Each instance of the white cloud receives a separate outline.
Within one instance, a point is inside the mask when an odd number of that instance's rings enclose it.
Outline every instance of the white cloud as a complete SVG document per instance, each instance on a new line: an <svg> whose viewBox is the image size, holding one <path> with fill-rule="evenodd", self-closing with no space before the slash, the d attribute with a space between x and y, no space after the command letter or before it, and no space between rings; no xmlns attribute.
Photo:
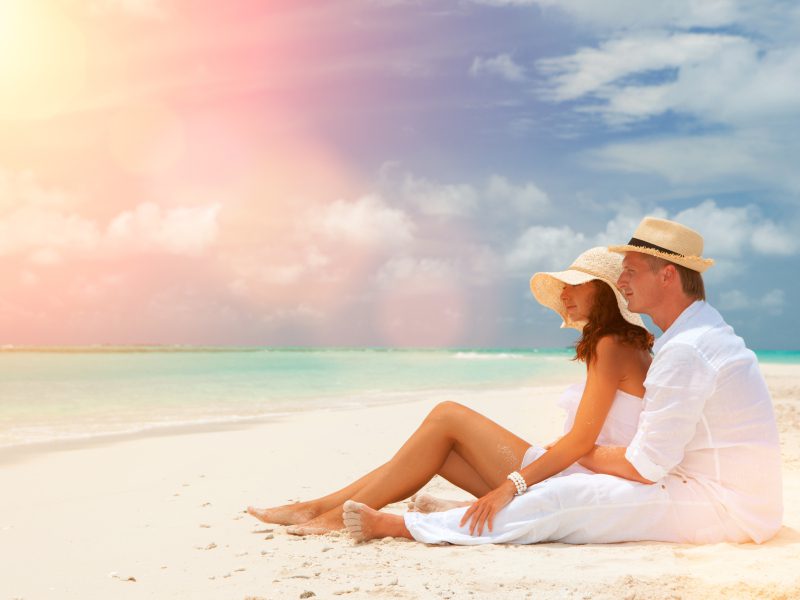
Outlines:
<svg viewBox="0 0 800 600"><path fill-rule="evenodd" d="M0 256L29 252L45 246L54 251L56 249L82 251L90 251L98 245L101 236L95 223L78 215L64 213L58 210L40 205L23 203L14 210L8 211L0 217Z"/></svg>
<svg viewBox="0 0 800 600"><path fill-rule="evenodd" d="M756 225L751 237L751 242L754 249L761 254L776 255L792 255L798 252L799 245L796 232L791 231L787 228L781 227L771 221L767 221Z"/></svg>
<svg viewBox="0 0 800 600"><path fill-rule="evenodd" d="M410 218L401 210L390 207L380 197L369 195L352 202L338 200L325 207L318 216L311 218L312 226L332 238L342 239L354 243L378 246L396 246L410 243L414 237L414 225Z"/></svg>
<svg viewBox="0 0 800 600"><path fill-rule="evenodd" d="M710 183L726 186L744 181L755 181L771 185L779 185L795 191L800 190L800 171L796 168L794 157L800 149L800 143L785 132L774 132L747 129L724 134L694 135L647 139L611 144L586 152L583 156L584 163L595 169L634 173L654 174L662 177L672 184L687 185Z"/></svg>
<svg viewBox="0 0 800 600"><path fill-rule="evenodd" d="M561 270L566 268L579 254L590 247L589 241L583 233L577 232L568 226L555 227L551 226L531 226L516 241L510 251L506 254L505 261L507 268L512 271L519 271L539 269Z"/></svg>
<svg viewBox="0 0 800 600"><path fill-rule="evenodd" d="M107 242L110 248L127 252L134 250L143 251L164 251L177 254L199 254L215 241L218 231L217 219L220 208L219 203L205 206L162 209L158 204L151 202L140 203L133 211L125 211L112 220L107 229Z"/></svg>
<svg viewBox="0 0 800 600"><path fill-rule="evenodd" d="M727 35L679 33L672 35L659 32L652 32L647 34L638 34L621 37L602 43L599 48L582 48L572 55L555 58L543 59L537 62L538 68L550 78L550 96L555 101L572 100L604 90L611 83L636 73L656 71L696 63L716 55L734 44L747 43L742 38Z"/></svg>
<svg viewBox="0 0 800 600"><path fill-rule="evenodd" d="M594 0L472 0L476 3L495 6L538 6L544 9L560 10L580 22L596 28L611 29L625 29L631 27L649 28L658 27L717 27L732 24L746 14L735 0L671 0L667 2L642 2L638 0L605 0L601 3Z"/></svg>
<svg viewBox="0 0 800 600"><path fill-rule="evenodd" d="M715 257L728 257L737 258L750 246L749 241L753 230L752 219L756 216L753 207L730 207L724 208L718 207L713 200L707 200L696 206L682 211L675 215L675 220L692 228L702 233L704 240L704 254Z"/></svg>
<svg viewBox="0 0 800 600"><path fill-rule="evenodd" d="M528 216L541 214L549 211L551 203L548 195L533 183L529 182L519 185L512 184L507 178L497 175L492 175L486 185L486 196L490 201L499 202L511 208L515 213Z"/></svg>
<svg viewBox="0 0 800 600"><path fill-rule="evenodd" d="M568 226L533 226L525 230L514 242L505 255L505 268L511 272L541 270L564 270L582 252L591 247L625 243L629 239L644 216L673 219L700 232L704 239L704 255L719 260L710 277L718 279L734 273L734 260L748 260L757 255L792 255L800 252L800 244L796 243L791 228L763 217L758 207L753 205L722 207L712 200L706 200L697 205L673 214L661 207L645 210L633 200L623 204L618 212L606 225L603 231L595 233L577 231ZM733 306L738 301L735 295L727 299Z"/></svg>
<svg viewBox="0 0 800 600"><path fill-rule="evenodd" d="M495 174L488 177L483 184L476 185L461 183L441 184L406 173L401 184L403 197L425 215L448 217L471 217L481 214L485 209L494 213L499 211L516 217L520 216L529 217L549 212L552 204L547 194L533 182L516 183L503 176Z"/></svg>
<svg viewBox="0 0 800 600"><path fill-rule="evenodd" d="M626 200L621 203L619 211L616 216L608 222L604 231L597 234L594 239L594 245L603 246L624 244L631 238L633 233L638 225L645 216L650 216L660 218L669 218L665 210L658 208L652 210L646 211L637 203L632 200Z"/></svg>
<svg viewBox="0 0 800 600"><path fill-rule="evenodd" d="M233 278L229 288L237 295L247 296L257 288L277 286L282 287L302 283L304 279L312 277L318 282L323 279L322 270L333 262L331 257L323 253L313 245L292 251L290 256L277 256L269 245L259 249L251 249L243 254L227 257L228 268L233 272Z"/></svg>
<svg viewBox="0 0 800 600"><path fill-rule="evenodd" d="M505 52L494 57L489 58L475 57L469 71L474 78L485 74L498 76L509 81L516 82L521 82L526 79L524 69L521 65L517 64L510 55Z"/></svg>
<svg viewBox="0 0 800 600"><path fill-rule="evenodd" d="M163 209L155 203L147 202L116 216L105 228L95 220L79 214L75 200L63 191L42 187L31 173L11 174L0 172L0 255L28 254L31 263L41 266L58 264L73 255L90 256L96 259L103 259L123 254L145 252L164 252L178 254L197 254L214 242L217 234L217 218L220 206L216 204L204 206Z"/></svg>
<svg viewBox="0 0 800 600"><path fill-rule="evenodd" d="M42 185L30 171L16 173L0 170L0 255L29 254L29 260L36 265L53 265L64 261L68 256L77 254L98 259L103 259L123 254L145 252L162 252L178 254L198 254L214 242L218 231L217 217L221 208L219 204L164 209L154 202L145 202L114 217L106 226L94 219L80 214L80 202L66 191Z"/></svg>
<svg viewBox="0 0 800 600"><path fill-rule="evenodd" d="M61 190L43 185L39 182L32 171L26 170L17 172L0 169L0 215L11 210L17 210L21 205L47 207L63 207L75 203L75 199Z"/></svg>
<svg viewBox="0 0 800 600"><path fill-rule="evenodd" d="M391 290L400 286L405 293L419 293L427 291L429 288L438 289L444 281L454 281L458 279L457 269L447 261L442 259L432 258L394 257L385 263L375 275L375 280L380 288Z"/></svg>
<svg viewBox="0 0 800 600"><path fill-rule="evenodd" d="M761 216L759 209L753 205L737 207L719 207L714 200L707 200L696 206L682 211L676 214L674 219L701 232L704 238L706 254L713 257L730 258L737 258L748 252L753 252L764 255L790 255L796 253L799 248L791 231Z"/></svg>
<svg viewBox="0 0 800 600"><path fill-rule="evenodd" d="M746 309L751 307L752 302L745 293L740 290L735 289L724 292L720 295L720 309L733 311Z"/></svg>
<svg viewBox="0 0 800 600"><path fill-rule="evenodd" d="M591 103L580 105L579 111L600 113L609 123L624 124L673 111L697 116L713 122L746 124L768 116L795 114L799 111L800 85L796 74L800 65L799 49L763 51L751 40L738 36L721 34L648 32L625 35L602 43L596 48L584 48L569 56L541 60L536 64L548 79L544 97L557 101L586 99Z"/></svg>
<svg viewBox="0 0 800 600"><path fill-rule="evenodd" d="M800 45L795 34L800 23L800 6L789 2L766 3L690 0L654 3L620 0L598 3L580 0L521 0L514 4L528 4L563 12L578 23L588 25L598 40L593 46L580 48L568 55L542 59L536 64L543 77L542 96L555 102L571 102L582 120L593 114L615 127L632 128L635 123L663 115L677 115L693 126L711 125L713 133L686 134L670 126L673 135L613 143L589 152L590 164L603 170L657 174L678 185L721 184L729 188L755 182L800 192L800 173L794 164L800 145L793 133L800 114ZM497 0L494 4L510 4Z"/></svg>
<svg viewBox="0 0 800 600"><path fill-rule="evenodd" d="M470 184L439 184L407 173L402 184L404 197L416 206L423 214L443 216L460 216L472 214L477 208L479 199L477 191Z"/></svg>

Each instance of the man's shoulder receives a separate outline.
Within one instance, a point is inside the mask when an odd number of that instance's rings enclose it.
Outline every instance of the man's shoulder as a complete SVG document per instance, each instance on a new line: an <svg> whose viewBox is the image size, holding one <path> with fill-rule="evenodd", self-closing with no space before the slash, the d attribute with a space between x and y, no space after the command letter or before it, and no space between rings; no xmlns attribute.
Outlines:
<svg viewBox="0 0 800 600"><path fill-rule="evenodd" d="M716 339L729 337L740 339L715 308L706 302L696 302L681 317L673 330L664 342L663 346L675 344L700 345L710 338Z"/></svg>
<svg viewBox="0 0 800 600"><path fill-rule="evenodd" d="M743 339L735 333L734 329L726 323L720 313L709 304L704 304L695 316L660 347L659 352L673 356L680 355L692 355L703 359L716 368L732 361L755 360L754 354L747 348Z"/></svg>

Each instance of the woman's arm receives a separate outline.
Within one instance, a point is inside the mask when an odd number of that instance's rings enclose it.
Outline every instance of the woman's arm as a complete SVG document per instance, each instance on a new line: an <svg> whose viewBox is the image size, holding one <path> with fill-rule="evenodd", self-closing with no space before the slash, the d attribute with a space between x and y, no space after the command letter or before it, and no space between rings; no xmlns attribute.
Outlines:
<svg viewBox="0 0 800 600"><path fill-rule="evenodd" d="M625 349L611 336L607 336L598 341L595 360L587 368L587 381L572 428L546 451L544 455L520 471L527 484L531 486L563 470L594 449L595 443L607 416L624 375ZM470 520L470 534L481 533L485 523L491 532L494 515L512 500L515 492L514 484L505 480L501 485L473 503L465 513L460 523L462 526Z"/></svg>
<svg viewBox="0 0 800 600"><path fill-rule="evenodd" d="M606 336L598 341L595 360L587 366L587 381L572 428L563 436L540 458L520 471L528 486L533 485L558 473L571 465L584 455L592 451L608 414L619 386L624 376L625 355L627 350L612 336Z"/></svg>

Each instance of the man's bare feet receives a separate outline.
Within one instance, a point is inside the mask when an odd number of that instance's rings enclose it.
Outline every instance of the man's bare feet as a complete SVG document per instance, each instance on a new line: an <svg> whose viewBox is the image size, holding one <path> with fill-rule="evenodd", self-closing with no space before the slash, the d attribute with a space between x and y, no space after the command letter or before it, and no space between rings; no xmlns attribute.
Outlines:
<svg viewBox="0 0 800 600"><path fill-rule="evenodd" d="M323 535L335 531L341 531L344 527L342 517L342 508L338 507L305 522L288 527L286 531L292 535Z"/></svg>
<svg viewBox="0 0 800 600"><path fill-rule="evenodd" d="M303 502L271 508L259 508L248 506L247 511L251 515L265 523L284 525L297 525L308 522L318 516L319 512L312 507L309 503Z"/></svg>
<svg viewBox="0 0 800 600"><path fill-rule="evenodd" d="M359 542L377 538L390 537L404 537L408 539L413 539L410 533L407 529L401 516L377 511L362 503L349 500L343 504L343 518L344 524L354 541Z"/></svg>
<svg viewBox="0 0 800 600"><path fill-rule="evenodd" d="M412 497L408 503L408 510L411 512L429 513L434 512L441 512L455 508L470 506L474 501L461 501L442 499L427 493L421 492Z"/></svg>

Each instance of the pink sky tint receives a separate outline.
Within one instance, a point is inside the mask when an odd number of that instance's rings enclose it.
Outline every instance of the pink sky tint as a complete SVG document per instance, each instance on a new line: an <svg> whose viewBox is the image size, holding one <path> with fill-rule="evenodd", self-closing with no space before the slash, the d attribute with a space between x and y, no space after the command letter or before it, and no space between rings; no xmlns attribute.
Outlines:
<svg viewBox="0 0 800 600"><path fill-rule="evenodd" d="M6 29L15 33L4 41L5 58L0 65L0 79L15 84L0 96L0 276L4 282L0 313L3 344L176 343L271 343L271 332L295 321L312 324L329 319L328 337L339 331L335 314L360 294L388 253L413 243L413 224L378 198L369 198L367 181L338 151L308 126L308 106L330 110L331 97L310 95L348 62L319 64L321 52L334 57L343 41L323 26L326 8L302 8L291 2L236 2L234 11L224 3L141 0L52 1L32 10L28 2L3 3ZM303 95L303 109L294 107L297 94ZM335 102L348 102L340 92Z"/></svg>

